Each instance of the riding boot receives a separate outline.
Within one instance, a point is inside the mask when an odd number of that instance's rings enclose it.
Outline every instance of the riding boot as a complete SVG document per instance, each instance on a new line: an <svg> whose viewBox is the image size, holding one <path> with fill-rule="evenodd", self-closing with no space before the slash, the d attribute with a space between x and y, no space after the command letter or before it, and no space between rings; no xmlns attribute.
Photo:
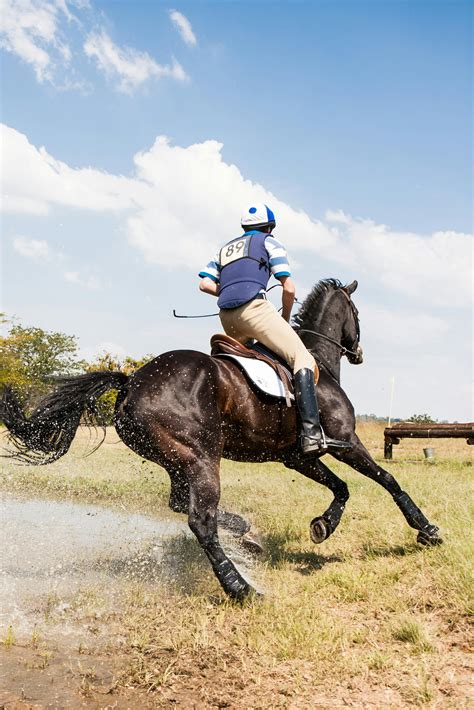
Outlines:
<svg viewBox="0 0 474 710"><path fill-rule="evenodd" d="M351 448L351 443L328 438L325 434L321 426L315 388L314 373L312 369L308 368L304 368L295 373L294 378L294 390L296 402L301 422L301 430L299 438L300 449L303 454L324 453L331 450L338 451Z"/></svg>

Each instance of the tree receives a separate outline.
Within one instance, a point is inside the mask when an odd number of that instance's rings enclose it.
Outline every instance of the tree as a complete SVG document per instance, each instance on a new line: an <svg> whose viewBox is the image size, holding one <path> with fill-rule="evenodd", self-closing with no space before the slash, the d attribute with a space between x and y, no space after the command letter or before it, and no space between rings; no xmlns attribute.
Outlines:
<svg viewBox="0 0 474 710"><path fill-rule="evenodd" d="M0 337L0 385L10 385L15 388L24 403L30 404L50 387L52 378L61 375L75 374L83 370L84 363L78 360L76 338L60 332L48 331L35 327L24 327L18 324L12 324L6 335ZM1 313L2 325L8 326L11 322Z"/></svg>
<svg viewBox="0 0 474 710"><path fill-rule="evenodd" d="M105 351L91 364L78 358L76 338L60 332L46 331L36 327L24 327L18 324L12 324L4 314L0 313L0 322L7 330L6 335L0 336L0 386L9 385L13 387L26 407L32 406L38 398L51 388L54 376L73 375L81 372L108 371L120 371L130 375L155 356L151 355L138 359L127 356L122 360ZM112 424L116 395L116 391L111 390L105 393L98 403L98 419L102 424Z"/></svg>
<svg viewBox="0 0 474 710"><path fill-rule="evenodd" d="M437 420L432 418L431 416L425 413L423 414L415 414L410 417L406 421L414 423L425 424L436 423Z"/></svg>

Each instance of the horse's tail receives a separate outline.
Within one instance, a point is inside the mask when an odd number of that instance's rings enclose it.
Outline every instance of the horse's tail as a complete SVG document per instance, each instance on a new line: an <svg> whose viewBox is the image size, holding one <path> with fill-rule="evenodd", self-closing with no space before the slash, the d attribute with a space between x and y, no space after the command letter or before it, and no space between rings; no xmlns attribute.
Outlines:
<svg viewBox="0 0 474 710"><path fill-rule="evenodd" d="M74 377L61 378L61 384L50 394L41 400L30 416L26 417L11 387L5 387L0 403L0 417L9 431L9 437L16 450L7 455L26 463L38 465L50 463L58 459L68 451L84 413L94 414L96 400L110 388L121 389L129 378L123 373L119 372L104 371L91 373Z"/></svg>

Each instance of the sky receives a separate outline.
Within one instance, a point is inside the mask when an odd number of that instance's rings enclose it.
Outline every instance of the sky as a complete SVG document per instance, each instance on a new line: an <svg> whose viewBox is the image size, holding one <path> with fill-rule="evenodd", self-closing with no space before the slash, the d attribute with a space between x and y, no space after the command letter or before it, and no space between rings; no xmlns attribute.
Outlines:
<svg viewBox="0 0 474 710"><path fill-rule="evenodd" d="M221 330L219 319L175 320L171 311L192 314L216 312L215 300L199 292L197 274L221 244L238 235L241 208L257 200L269 204L278 219L275 234L287 247L300 300L320 278L360 282L353 299L359 310L365 362L356 368L343 361L342 384L358 412L403 417L425 412L441 420L472 421L472 261L472 3L460 0L279 1L199 0L175 5L158 1L2 0L0 46L2 81L2 309L22 323L77 336L81 354L89 359L104 351L136 357L182 347L207 351L211 333Z"/></svg>

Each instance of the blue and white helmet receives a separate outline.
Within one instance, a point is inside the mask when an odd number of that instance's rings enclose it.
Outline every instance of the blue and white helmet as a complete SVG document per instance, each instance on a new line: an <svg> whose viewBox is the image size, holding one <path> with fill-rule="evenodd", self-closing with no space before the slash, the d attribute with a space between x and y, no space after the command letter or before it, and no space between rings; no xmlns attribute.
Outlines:
<svg viewBox="0 0 474 710"><path fill-rule="evenodd" d="M255 203L243 209L241 220L242 227L252 227L275 226L276 222L274 213L268 206L262 203Z"/></svg>

